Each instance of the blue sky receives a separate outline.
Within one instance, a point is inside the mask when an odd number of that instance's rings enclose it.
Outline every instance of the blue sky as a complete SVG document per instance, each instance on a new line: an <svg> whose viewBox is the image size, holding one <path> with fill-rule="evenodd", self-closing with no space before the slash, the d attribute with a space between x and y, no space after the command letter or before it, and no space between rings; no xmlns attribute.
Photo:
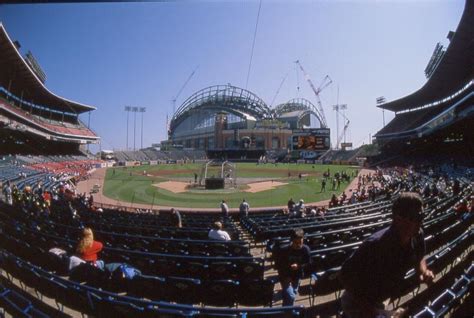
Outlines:
<svg viewBox="0 0 474 318"><path fill-rule="evenodd" d="M193 70L200 66L177 100L177 107L195 91L212 85L229 83L245 88L259 1L183 1L168 2L12 5L0 5L0 18L11 38L20 42L22 54L31 49L47 76L46 86L60 96L97 107L91 116L91 128L102 136L102 149L124 149L126 144L126 120L125 105L147 107L144 119L144 147L166 139L166 116L172 117L172 100ZM321 97L333 140L336 139L336 117L331 105L336 104L339 86L339 103L348 104L347 115L351 121L346 139L356 146L369 142L369 134L375 134L382 126L382 111L375 107L375 98L381 95L392 101L413 92L427 82L423 72L437 42L449 43L445 36L458 25L465 4L462 0L440 1L264 1L261 9L248 88L270 105L284 76L289 73L274 103L278 104L297 97L304 97L316 104L315 96L301 74L297 77L294 61L299 59L316 85L328 74L334 82L322 92ZM141 118L137 115L136 146L140 146L140 130ZM129 146L133 144L133 116L130 117ZM391 112L385 112L386 124L394 116Z"/></svg>

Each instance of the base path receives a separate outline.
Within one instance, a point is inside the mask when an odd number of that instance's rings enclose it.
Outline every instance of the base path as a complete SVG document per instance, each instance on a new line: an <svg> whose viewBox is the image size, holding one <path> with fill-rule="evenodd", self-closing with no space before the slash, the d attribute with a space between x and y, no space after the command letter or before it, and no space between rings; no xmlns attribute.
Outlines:
<svg viewBox="0 0 474 318"><path fill-rule="evenodd" d="M115 207L121 209L132 210L139 209L170 210L171 206L165 206L146 204L133 203L116 200L106 197L103 193L103 189L106 170L108 168L101 168L95 170L91 175L89 179L78 183L77 188L77 193L90 193L95 184L99 186L99 192L93 194L94 198L94 204L98 207ZM352 191L357 191L358 178L356 176L344 190L332 191L339 195L342 191L346 192L347 196L350 197ZM218 208L187 208L180 208L181 211L192 212L212 212L219 213L222 211ZM250 213L255 212L268 210L269 208L280 209L286 208L286 206L276 206L272 207L256 207L251 209ZM324 201L304 203L308 206L328 206L330 200L324 200ZM363 175L374 174L376 170L368 169L360 169L358 175ZM229 212L238 213L238 208L231 208ZM276 184L280 182L274 181L273 184ZM330 193L332 190L328 190ZM271 181L267 183L272 183Z"/></svg>

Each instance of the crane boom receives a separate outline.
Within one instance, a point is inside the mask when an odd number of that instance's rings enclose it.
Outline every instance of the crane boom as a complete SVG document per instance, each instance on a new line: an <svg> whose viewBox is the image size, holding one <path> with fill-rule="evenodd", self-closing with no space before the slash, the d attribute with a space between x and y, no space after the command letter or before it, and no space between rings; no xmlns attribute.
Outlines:
<svg viewBox="0 0 474 318"><path fill-rule="evenodd" d="M270 105L270 107L272 107L274 102L282 87L285 81L288 76L289 73L286 73L286 74L282 80L274 96Z"/></svg>
<svg viewBox="0 0 474 318"><path fill-rule="evenodd" d="M350 121L343 113L338 110L337 111L338 113L343 116L343 117L346 121L346 122L340 135L338 136L336 144L338 146L340 143L342 139L345 135L350 123Z"/></svg>
<svg viewBox="0 0 474 318"><path fill-rule="evenodd" d="M324 111L321 100L319 95L322 90L326 87L330 85L332 82L331 78L327 75L326 76L323 80L319 88L316 88L313 83L311 79L299 61L299 60L295 61L295 62L300 68L305 77L306 80L310 86L314 93L316 97L318 106L317 112L320 116L321 124L323 127L327 127L327 123Z"/></svg>
<svg viewBox="0 0 474 318"><path fill-rule="evenodd" d="M199 67L199 64L192 72L182 86L176 95L172 100L173 104L173 116L175 112L176 110L176 106L175 108L176 101L184 89L195 73Z"/></svg>

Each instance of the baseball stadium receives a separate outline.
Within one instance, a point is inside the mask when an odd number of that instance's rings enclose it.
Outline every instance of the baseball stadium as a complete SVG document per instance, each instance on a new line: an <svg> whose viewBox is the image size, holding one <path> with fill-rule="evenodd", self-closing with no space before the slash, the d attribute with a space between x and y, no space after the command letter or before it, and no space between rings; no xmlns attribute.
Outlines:
<svg viewBox="0 0 474 318"><path fill-rule="evenodd" d="M178 107L175 102L194 72L173 100L173 113L166 121L166 140L143 147L143 108L127 106L126 148L93 152L89 148L100 147L104 137L92 128L90 116L101 108L59 96L46 86L46 74L31 51L23 55L20 43L0 20L0 300L0 317L140 317L227 318L398 317L472 317L474 313L474 190L474 1L466 0L455 31L448 31L449 45L438 44L425 69L426 81L421 88L411 87L412 93L390 101L377 97L377 109L393 113L391 120L373 135L373 143L356 147L346 139L351 122L343 104L332 106L339 119L333 128L325 114L322 91L333 82L328 75L317 88L298 59L293 65L311 89L312 100L297 95L279 105L247 89L228 84L206 86L188 95ZM129 148L129 114L142 115L142 146ZM52 8L73 5L35 4ZM221 82L228 82L223 72ZM113 94L121 94L119 86Z"/></svg>

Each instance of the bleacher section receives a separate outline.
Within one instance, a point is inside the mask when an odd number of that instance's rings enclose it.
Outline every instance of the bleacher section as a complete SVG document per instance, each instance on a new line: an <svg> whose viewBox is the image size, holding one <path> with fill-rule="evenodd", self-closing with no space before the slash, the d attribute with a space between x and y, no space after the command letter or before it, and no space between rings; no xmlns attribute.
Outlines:
<svg viewBox="0 0 474 318"><path fill-rule="evenodd" d="M181 150L163 151L155 150L153 147L148 149L141 150L135 151L115 151L114 154L116 161L121 162L133 161L144 162L154 161L163 162L189 161L198 160L203 160L207 159L205 151L201 150Z"/></svg>
<svg viewBox="0 0 474 318"><path fill-rule="evenodd" d="M413 93L378 106L383 109L395 112L395 118L375 134L376 142L380 146L381 154L369 161L374 165L386 164L395 165L400 163L409 164L437 164L457 162L466 165L472 166L474 135L473 125L474 121L474 110L473 105L474 95L473 62L472 57L474 32L472 26L474 22L474 4L470 1L466 1L462 18L446 51L433 73L422 87Z"/></svg>
<svg viewBox="0 0 474 318"><path fill-rule="evenodd" d="M173 317L289 317L312 317L323 314L335 315L339 310L340 284L337 278L341 264L362 241L376 231L391 224L391 200L380 200L338 207L328 210L324 217L291 218L278 214L272 209L240 219L227 218L221 219L233 240L224 242L209 240L207 236L210 224L216 219L216 215L208 214L182 213L182 228L175 228L170 215L166 210L158 214L129 213L111 209L99 213L86 209L82 201L75 201L72 206L60 200L53 202L49 215L39 214L21 207L0 206L0 268L40 294L58 301L60 311L65 306L82 313L99 316L138 317L167 314ZM423 225L428 255L427 262L436 273L445 273L433 288L425 289L406 299L418 285L413 271L407 273L405 280L391 306L408 303L412 313L435 313L444 310L460 310L469 291L467 280L463 277L461 283L453 282L472 262L473 217L459 217L452 208L460 199L469 197L473 192L464 174L460 193L455 195L449 191L443 196L425 197L425 217ZM256 242L263 241L268 245L267 253L273 253L281 246L287 244L289 230L296 227L304 228L315 266L307 276L310 307L274 307L276 282L268 273L268 259L252 250ZM142 272L130 280L117 280L96 268L87 267L70 273L65 265L47 251L53 247L60 247L72 255L80 231L85 226L93 227L96 239L106 244L100 256L106 263L126 263ZM434 182L428 175L418 175L411 180L423 184ZM4 166L13 165L16 159L8 157L4 161ZM36 306L18 306L27 313ZM404 183L400 189L416 187L416 184ZM45 159L30 157L30 164ZM253 240L243 239L253 234ZM459 297L452 297L454 290ZM334 296L328 302L328 294ZM442 300L447 304L439 307Z"/></svg>

